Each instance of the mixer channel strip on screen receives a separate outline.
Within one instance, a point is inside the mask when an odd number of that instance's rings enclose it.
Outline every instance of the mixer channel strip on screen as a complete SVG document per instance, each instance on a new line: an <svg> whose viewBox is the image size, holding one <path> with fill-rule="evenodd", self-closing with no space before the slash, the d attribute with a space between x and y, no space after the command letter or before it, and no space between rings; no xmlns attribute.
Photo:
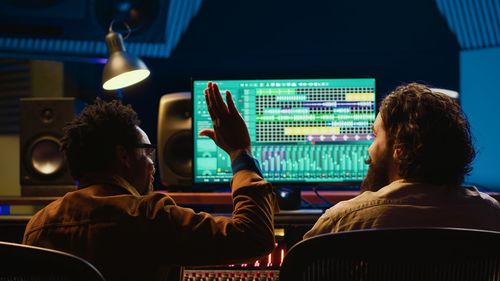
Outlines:
<svg viewBox="0 0 500 281"><path fill-rule="evenodd" d="M311 182L320 182L326 180L337 182L343 181L348 179L352 181L361 181L364 177L366 173L366 168L365 159L368 152L369 144L362 145L358 144L339 144L335 146L316 144L318 145L299 144L297 145L263 145L254 147L253 154L261 163L261 169L265 178L271 181L286 181L299 178Z"/></svg>

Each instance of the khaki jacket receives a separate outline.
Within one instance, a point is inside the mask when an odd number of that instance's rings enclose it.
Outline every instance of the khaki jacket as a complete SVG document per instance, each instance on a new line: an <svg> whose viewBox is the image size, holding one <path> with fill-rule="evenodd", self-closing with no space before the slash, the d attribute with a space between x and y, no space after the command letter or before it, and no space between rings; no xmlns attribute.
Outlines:
<svg viewBox="0 0 500 281"><path fill-rule="evenodd" d="M210 265L242 262L264 256L274 249L274 232L273 227L275 199L271 184L264 180L254 172L247 170L241 170L234 175L232 184L234 210L231 217L215 217L206 213L196 213L191 209L177 206L172 198L166 194L154 193L142 196L122 178L116 177L105 178L101 177L85 180L85 187L70 193L50 204L32 217L27 226L24 236L23 243L72 253L89 261L103 274L107 281L115 281L180 280L182 265Z"/></svg>
<svg viewBox="0 0 500 281"><path fill-rule="evenodd" d="M305 234L304 239L320 234L354 230L380 228L417 227L449 227L478 229L500 231L500 204L490 196L480 192L474 187L465 188L453 186L441 186L418 183L411 183L398 180L384 187L376 192L367 191L350 200L341 202L326 211L319 219L310 231Z"/></svg>

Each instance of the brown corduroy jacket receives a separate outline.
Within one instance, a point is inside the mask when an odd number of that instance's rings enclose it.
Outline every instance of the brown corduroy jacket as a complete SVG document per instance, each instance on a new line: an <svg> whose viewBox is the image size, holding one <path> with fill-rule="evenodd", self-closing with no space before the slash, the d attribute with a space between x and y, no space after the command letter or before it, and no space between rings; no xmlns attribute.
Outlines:
<svg viewBox="0 0 500 281"><path fill-rule="evenodd" d="M215 217L206 213L196 213L191 209L177 206L172 198L166 194L154 193L142 196L121 177L99 177L88 180L85 187L70 193L50 204L33 216L27 226L23 240L24 244L49 248L71 253L87 260L99 269L107 281L142 280L180 280L181 266L188 265L206 265L236 263L263 256L272 251L274 244L273 220L276 201L271 185L253 171L243 170L235 174L232 181L233 201L233 213L231 217Z"/></svg>

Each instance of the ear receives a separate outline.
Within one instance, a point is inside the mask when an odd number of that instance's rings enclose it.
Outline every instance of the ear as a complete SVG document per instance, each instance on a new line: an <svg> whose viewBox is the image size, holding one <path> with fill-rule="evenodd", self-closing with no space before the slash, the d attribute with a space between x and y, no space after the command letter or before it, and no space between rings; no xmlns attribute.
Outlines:
<svg viewBox="0 0 500 281"><path fill-rule="evenodd" d="M392 157L395 163L399 163L401 158L402 158L403 152L403 150L401 146L399 145L394 145L393 148L393 152Z"/></svg>
<svg viewBox="0 0 500 281"><path fill-rule="evenodd" d="M124 165L129 168L131 165L131 158L130 154L127 150L123 145L117 145L115 148L115 150L116 160Z"/></svg>

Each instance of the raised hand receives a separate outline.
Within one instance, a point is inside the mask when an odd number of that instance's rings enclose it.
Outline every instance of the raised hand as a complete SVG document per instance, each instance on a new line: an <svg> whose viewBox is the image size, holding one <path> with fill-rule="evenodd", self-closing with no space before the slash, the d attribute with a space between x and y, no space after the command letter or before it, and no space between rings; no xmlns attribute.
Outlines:
<svg viewBox="0 0 500 281"><path fill-rule="evenodd" d="M205 97L209 113L213 123L213 129L205 129L200 131L198 135L210 137L215 143L229 154L233 161L240 153L245 152L250 154L251 147L249 134L245 123L241 115L236 108L230 92L226 91L227 106L224 102L219 89L216 83L209 82L208 86L205 90Z"/></svg>

